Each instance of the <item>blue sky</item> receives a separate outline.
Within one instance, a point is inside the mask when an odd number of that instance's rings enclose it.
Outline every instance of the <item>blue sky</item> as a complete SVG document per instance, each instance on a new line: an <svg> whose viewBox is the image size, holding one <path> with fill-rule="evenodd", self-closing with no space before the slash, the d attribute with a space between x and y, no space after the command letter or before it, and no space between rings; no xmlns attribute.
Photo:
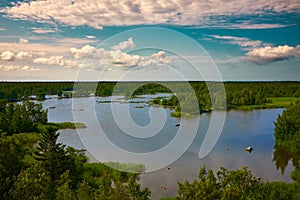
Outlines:
<svg viewBox="0 0 300 200"><path fill-rule="evenodd" d="M93 1L83 0L67 0L13 1L5 0L0 2L0 80L126 80L224 80L300 80L300 2L296 0L257 0L254 5L253 0L233 0L229 1L215 0L208 1L172 0L168 1L158 0L149 1L143 0L97 0Z"/></svg>

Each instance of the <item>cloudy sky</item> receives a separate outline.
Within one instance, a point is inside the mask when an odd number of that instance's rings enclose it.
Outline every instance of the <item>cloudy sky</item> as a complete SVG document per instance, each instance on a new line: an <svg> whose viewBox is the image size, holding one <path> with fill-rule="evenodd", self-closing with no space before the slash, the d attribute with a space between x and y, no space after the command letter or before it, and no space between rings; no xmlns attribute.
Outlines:
<svg viewBox="0 0 300 200"><path fill-rule="evenodd" d="M122 79L147 80L157 79L164 80L211 80L300 80L300 0L294 0L183 0L93 0L23 0L19 1L1 0L0 5L0 80L118 80Z"/></svg>

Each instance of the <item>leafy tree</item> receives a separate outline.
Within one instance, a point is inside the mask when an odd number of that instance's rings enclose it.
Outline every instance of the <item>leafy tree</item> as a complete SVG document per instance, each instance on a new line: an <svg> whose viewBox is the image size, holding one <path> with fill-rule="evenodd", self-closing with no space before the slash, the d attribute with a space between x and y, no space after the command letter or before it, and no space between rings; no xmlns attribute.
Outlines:
<svg viewBox="0 0 300 200"><path fill-rule="evenodd" d="M299 119L300 113L300 101L297 101L289 106L288 109L284 110L282 114L283 115L278 115L276 122L274 122L275 127L274 130L274 134L277 146L278 145L287 146L290 150L300 152L300 117Z"/></svg>
<svg viewBox="0 0 300 200"><path fill-rule="evenodd" d="M22 199L26 200L37 199L52 199L52 192L50 187L51 183L51 180L48 174L40 165L41 164L35 164L22 171L21 172L16 178L12 187L9 193L10 193L10 197L13 199Z"/></svg>
<svg viewBox="0 0 300 200"><path fill-rule="evenodd" d="M214 199L255 199L256 192L259 188L261 184L251 173L245 166L243 169L230 171L222 167L217 173L217 178L211 170L206 171L205 167L202 167L199 172L198 176L199 180L194 180L191 184L187 181L178 184L178 199L203 199L207 200Z"/></svg>
<svg viewBox="0 0 300 200"><path fill-rule="evenodd" d="M12 186L13 185L14 177L18 175L25 166L25 164L23 161L24 156L26 152L25 149L24 145L25 145L23 141L18 138L14 136L1 136L0 139L0 199L7 199L8 197L8 192Z"/></svg>
<svg viewBox="0 0 300 200"><path fill-rule="evenodd" d="M66 170L60 177L59 181L57 183L56 192L55 194L56 200L71 200L75 199L75 192L71 189L70 185L71 181L71 179L69 175L69 170Z"/></svg>
<svg viewBox="0 0 300 200"><path fill-rule="evenodd" d="M77 191L77 199L84 200L90 200L95 199L95 192L93 188L85 181L82 181L79 185Z"/></svg>

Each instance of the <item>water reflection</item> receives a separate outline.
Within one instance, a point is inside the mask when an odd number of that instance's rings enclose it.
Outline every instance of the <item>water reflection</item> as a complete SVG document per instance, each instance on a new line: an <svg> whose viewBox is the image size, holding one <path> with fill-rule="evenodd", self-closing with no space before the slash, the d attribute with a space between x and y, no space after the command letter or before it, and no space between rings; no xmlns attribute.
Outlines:
<svg viewBox="0 0 300 200"><path fill-rule="evenodd" d="M278 171L280 169L282 174L284 174L285 170L289 163L290 160L296 169L300 169L299 163L300 161L300 152L296 152L292 151L287 148L283 146L275 145L274 148L273 156L273 160L271 161L275 162L275 164Z"/></svg>

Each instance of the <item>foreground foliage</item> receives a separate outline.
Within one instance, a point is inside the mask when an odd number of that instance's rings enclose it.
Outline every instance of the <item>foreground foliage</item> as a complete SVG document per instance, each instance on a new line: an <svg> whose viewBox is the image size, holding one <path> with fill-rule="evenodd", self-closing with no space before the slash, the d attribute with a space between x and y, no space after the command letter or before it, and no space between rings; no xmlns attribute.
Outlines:
<svg viewBox="0 0 300 200"><path fill-rule="evenodd" d="M1 121L0 150L0 200L21 199L27 200L36 199L50 200L57 199L73 199L137 199L141 200L150 198L150 191L147 189L143 189L136 182L140 174L117 171L101 163L87 163L87 159L84 150L78 150L57 142L59 134L56 130L64 128L86 127L82 123L47 123L47 111L43 110L41 104L35 104L31 102L23 102L22 105L16 104L2 104L0 115L4 121ZM129 170L132 168L136 171L143 169L141 165L117 165L115 162L110 164L122 167ZM27 131L31 133L21 133ZM17 123L13 120L19 120Z"/></svg>
<svg viewBox="0 0 300 200"><path fill-rule="evenodd" d="M35 148L32 147L32 139L34 134L20 134L9 136L2 136L0 142L0 199L81 199L150 199L150 192L148 189L143 189L136 182L140 174L117 171L101 163L86 163L87 159L83 150L77 150L71 147L67 147L61 143L57 143L58 134L55 129L50 129L42 134L42 138L36 137L40 140L39 145Z"/></svg>
<svg viewBox="0 0 300 200"><path fill-rule="evenodd" d="M237 199L242 200L251 199L255 200L259 199L266 200L274 200L272 199L281 200L290 200L295 199L295 200L300 198L300 184L295 183L273 182L263 182L258 178L252 175L250 171L245 167L236 170L230 171L222 167L215 175L212 170L206 170L205 167L202 167L199 172L198 179L191 182L186 181L178 184L178 196L172 199L180 199L184 200L201 199L209 200L222 199L226 200L233 199Z"/></svg>

